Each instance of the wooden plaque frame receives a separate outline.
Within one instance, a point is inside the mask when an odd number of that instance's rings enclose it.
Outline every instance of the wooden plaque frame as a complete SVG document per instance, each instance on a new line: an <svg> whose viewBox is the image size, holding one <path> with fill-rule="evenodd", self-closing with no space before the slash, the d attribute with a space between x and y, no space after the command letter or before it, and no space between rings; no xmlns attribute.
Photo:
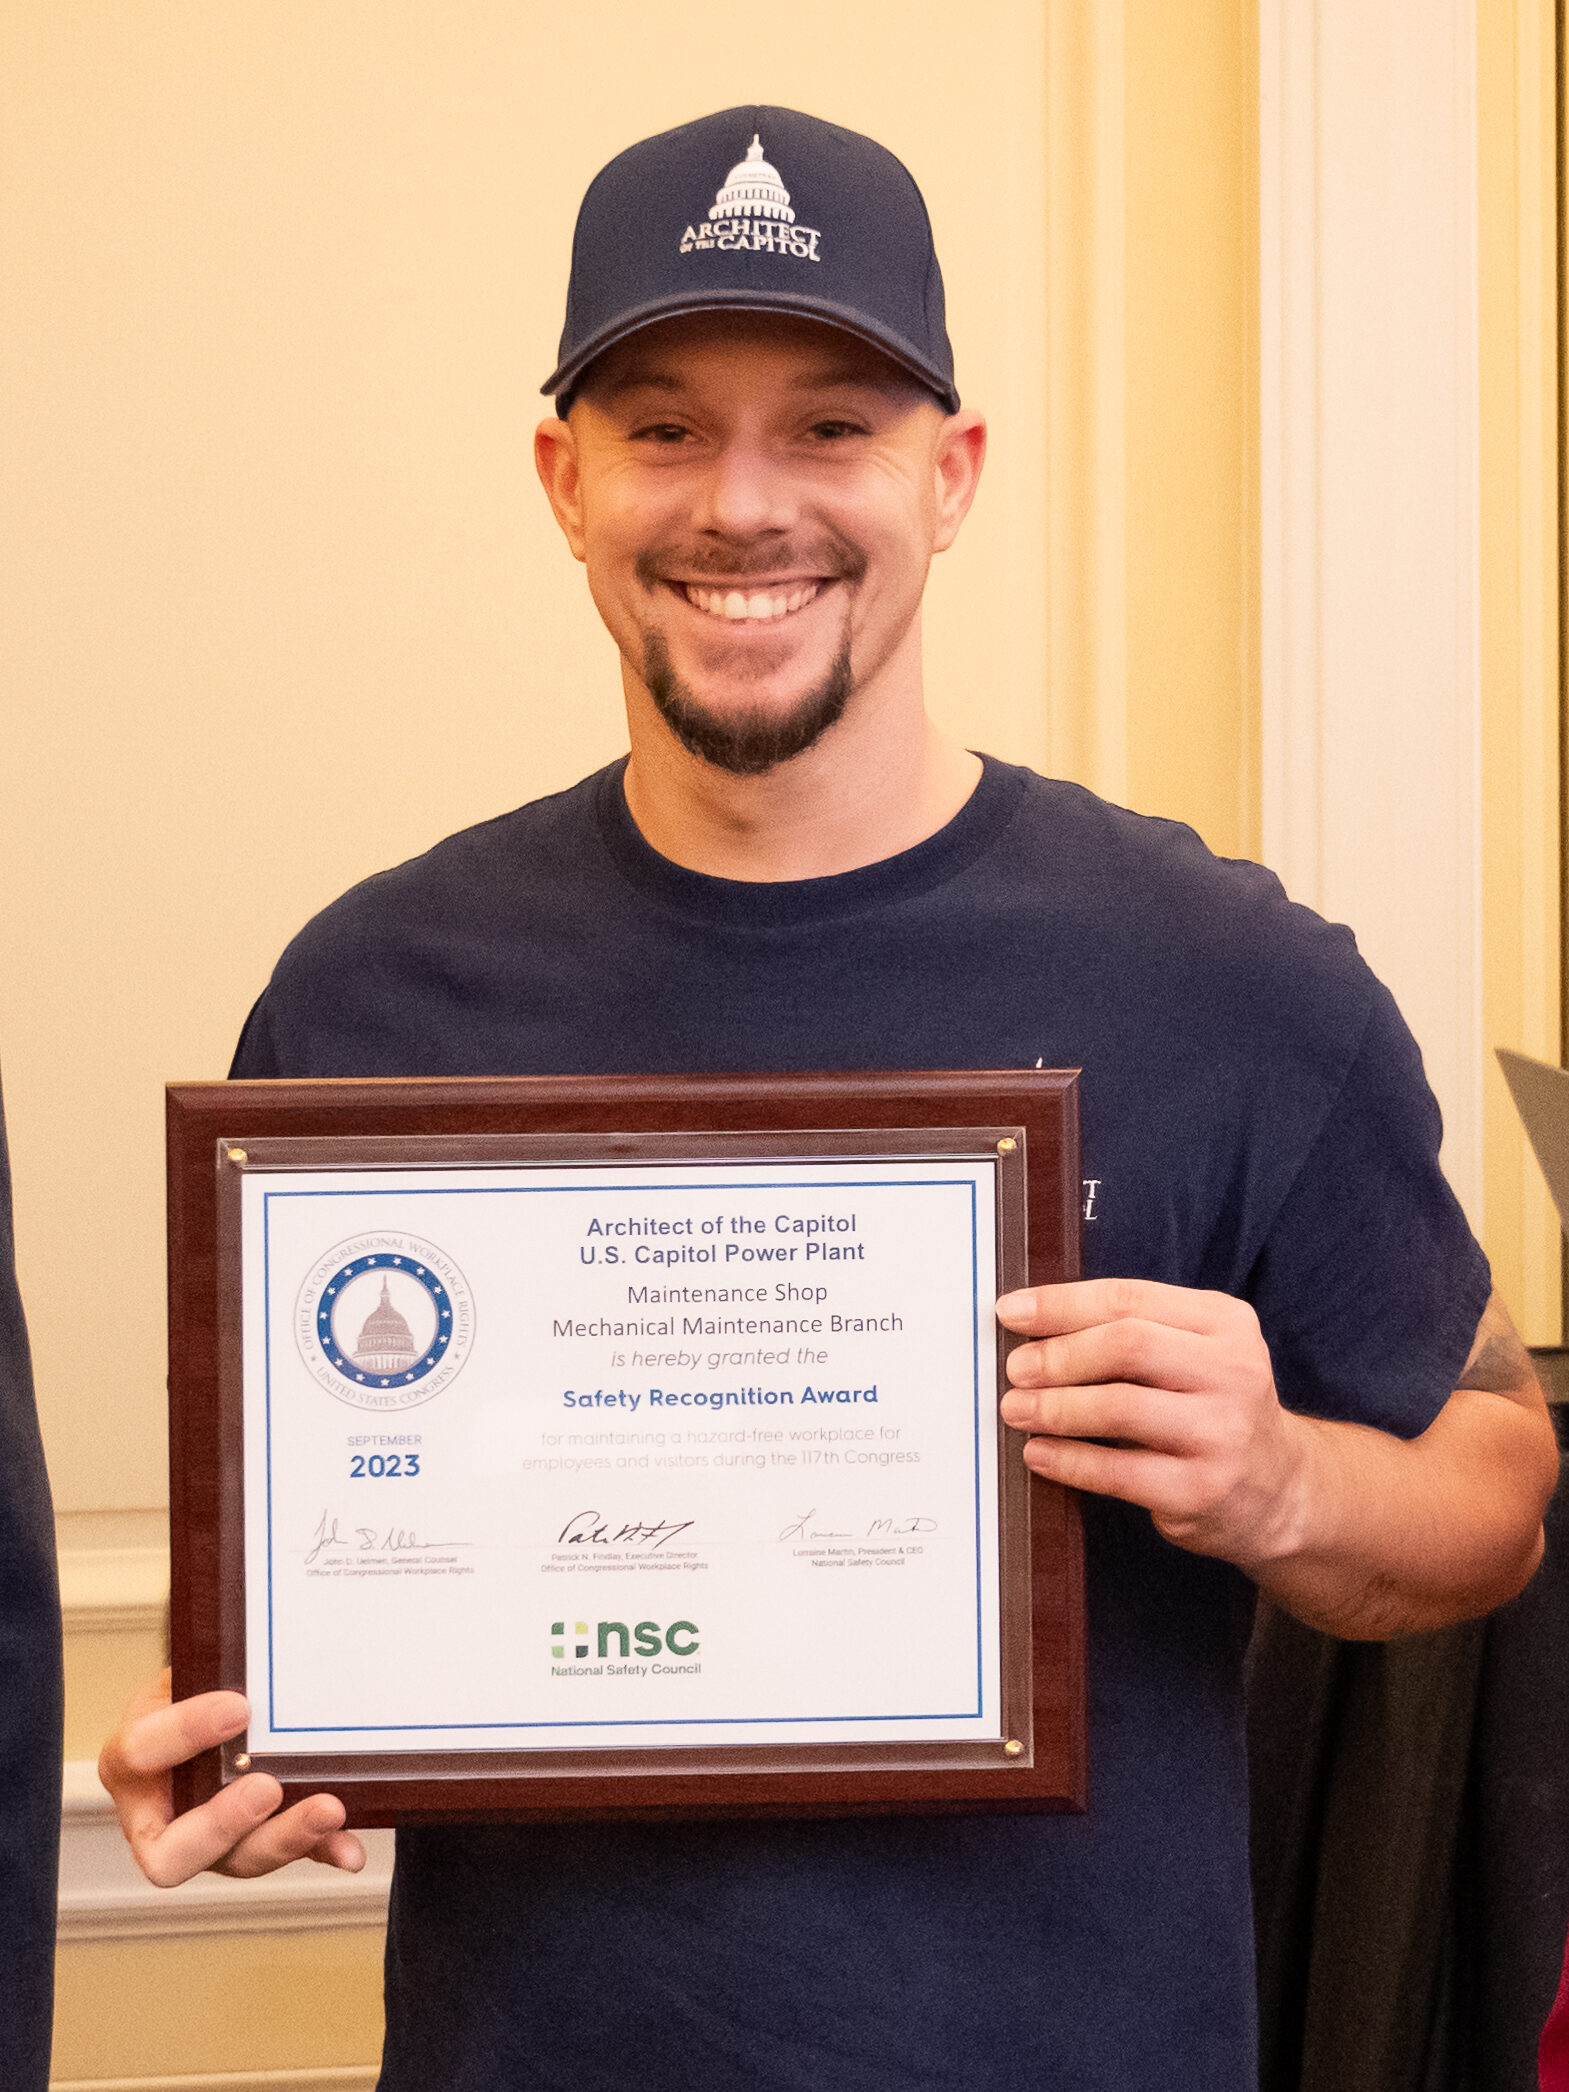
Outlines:
<svg viewBox="0 0 1569 2092"><path fill-rule="evenodd" d="M244 1516L238 1178L242 1170L560 1161L838 1156L998 1156L999 1284L1050 1283L1079 1276L1081 1233L1076 1071L476 1078L175 1084L168 1089L172 1655L176 1697L245 1684ZM999 1488L1004 1738L977 1741L616 1750L548 1750L248 1757L243 1736L176 1771L176 1806L193 1807L253 1765L279 1777L288 1803L327 1788L342 1797L353 1827L459 1819L478 1821L1082 1810L1087 1796L1082 1538L1073 1495L1028 1473L1013 1443L1004 1445ZM998 1332L998 1383L1013 1337Z"/></svg>

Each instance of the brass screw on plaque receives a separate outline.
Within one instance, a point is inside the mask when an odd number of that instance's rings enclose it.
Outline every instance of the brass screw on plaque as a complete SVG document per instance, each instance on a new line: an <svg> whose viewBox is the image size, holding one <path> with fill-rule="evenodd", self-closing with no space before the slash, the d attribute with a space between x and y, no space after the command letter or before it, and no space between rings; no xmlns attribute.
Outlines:
<svg viewBox="0 0 1569 2092"><path fill-rule="evenodd" d="M251 1766L251 1759L248 1754L242 1753L236 1755L233 1761L234 1769L239 1772L247 1772Z"/></svg>
<svg viewBox="0 0 1569 2092"><path fill-rule="evenodd" d="M1017 1144L1013 1137L1003 1137L997 1143L997 1151L1004 1154L1014 1152Z"/></svg>
<svg viewBox="0 0 1569 2092"><path fill-rule="evenodd" d="M228 1159L235 1164L242 1164L248 1160L247 1153L243 1148L228 1148L227 1153Z"/></svg>
<svg viewBox="0 0 1569 2092"><path fill-rule="evenodd" d="M1004 1743L1004 1753L1011 1758L1017 1758L1023 1755L1024 1747L1022 1741L1010 1739Z"/></svg>

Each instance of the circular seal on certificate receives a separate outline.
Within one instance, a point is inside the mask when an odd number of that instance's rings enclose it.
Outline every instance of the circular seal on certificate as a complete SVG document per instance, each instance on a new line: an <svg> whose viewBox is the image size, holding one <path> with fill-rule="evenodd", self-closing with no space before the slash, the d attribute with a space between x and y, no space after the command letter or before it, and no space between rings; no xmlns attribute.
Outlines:
<svg viewBox="0 0 1569 2092"><path fill-rule="evenodd" d="M461 1370L473 1342L474 1312L470 1289L457 1265L436 1244L399 1232L374 1231L338 1243L317 1258L299 1292L295 1317L298 1347L311 1376L335 1398L368 1411L395 1412L422 1405L443 1391Z"/></svg>

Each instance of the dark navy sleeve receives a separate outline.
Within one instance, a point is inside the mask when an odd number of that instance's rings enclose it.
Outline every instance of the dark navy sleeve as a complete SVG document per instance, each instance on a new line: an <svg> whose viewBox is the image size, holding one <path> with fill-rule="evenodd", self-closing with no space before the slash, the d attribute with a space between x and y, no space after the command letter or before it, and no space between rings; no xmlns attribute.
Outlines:
<svg viewBox="0 0 1569 2092"><path fill-rule="evenodd" d="M1408 1438L1425 1431L1449 1397L1470 1350L1490 1291L1489 1267L1439 1166L1440 1112L1423 1073L1419 1050L1386 989L1375 983L1360 1049L1272 1226L1247 1288L1270 1346L1281 1398L1289 1407L1326 1418L1365 1423Z"/></svg>
<svg viewBox="0 0 1569 2092"><path fill-rule="evenodd" d="M49 2075L63 1740L63 1694L61 1625L51 1500L37 1418L27 1338L15 1275L9 1168L0 1106L0 1939L4 1945L4 2008L0 2012L0 2084L9 2092L44 2092Z"/></svg>
<svg viewBox="0 0 1569 2092"><path fill-rule="evenodd" d="M279 1072L268 1019L267 998L265 992L253 1006L247 1017L229 1069L229 1079L275 1079Z"/></svg>

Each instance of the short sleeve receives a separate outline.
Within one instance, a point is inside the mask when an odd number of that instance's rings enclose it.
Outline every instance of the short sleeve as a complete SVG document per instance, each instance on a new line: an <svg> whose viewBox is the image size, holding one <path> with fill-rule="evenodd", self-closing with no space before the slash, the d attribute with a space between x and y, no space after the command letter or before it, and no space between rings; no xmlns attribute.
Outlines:
<svg viewBox="0 0 1569 2092"><path fill-rule="evenodd" d="M270 1028L265 991L249 1012L234 1054L229 1071L229 1079L275 1079L278 1075L277 1057Z"/></svg>
<svg viewBox="0 0 1569 2092"><path fill-rule="evenodd" d="M1245 1289L1269 1342L1281 1399L1293 1409L1323 1417L1372 1425L1406 1438L1422 1433L1443 1407L1467 1358L1490 1291L1489 1267L1437 1162L1442 1118L1424 1075L1419 1050L1387 990L1374 982L1366 1029L1343 1084L1272 1225Z"/></svg>

